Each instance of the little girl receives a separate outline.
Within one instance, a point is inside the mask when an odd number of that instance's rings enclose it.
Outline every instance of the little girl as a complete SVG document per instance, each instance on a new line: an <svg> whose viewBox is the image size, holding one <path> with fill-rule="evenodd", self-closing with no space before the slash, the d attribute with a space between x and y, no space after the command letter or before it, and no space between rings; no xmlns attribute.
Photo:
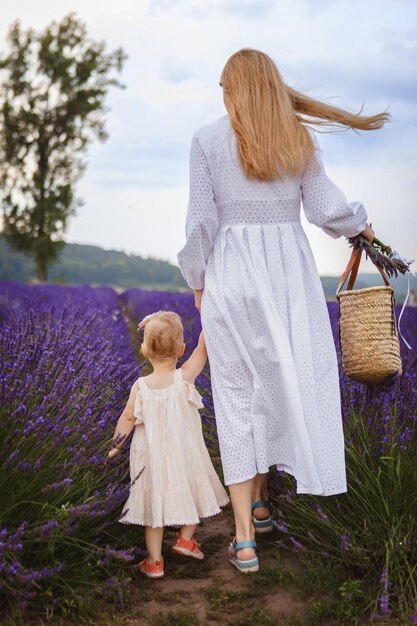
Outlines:
<svg viewBox="0 0 417 626"><path fill-rule="evenodd" d="M171 311L158 311L147 316L141 321L138 328L144 328L144 339L141 345L142 354L151 361L154 370L150 375L141 377L133 384L127 404L118 421L113 439L114 447L109 451L108 458L114 456L131 431L135 428L130 447L130 466L131 486L129 496L123 508L120 523L145 525L145 541L149 556L139 563L139 569L149 578L160 578L164 576L164 562L161 552L164 526L181 526L172 550L178 554L199 560L205 557L193 536L200 519L221 513L220 507L229 503L229 498L215 471L203 438L201 419L198 409L203 408L202 398L193 383L207 362L207 351L202 331L197 346L188 360L180 368L176 367L177 359L183 355L186 345L183 341L183 327L180 316Z"/></svg>

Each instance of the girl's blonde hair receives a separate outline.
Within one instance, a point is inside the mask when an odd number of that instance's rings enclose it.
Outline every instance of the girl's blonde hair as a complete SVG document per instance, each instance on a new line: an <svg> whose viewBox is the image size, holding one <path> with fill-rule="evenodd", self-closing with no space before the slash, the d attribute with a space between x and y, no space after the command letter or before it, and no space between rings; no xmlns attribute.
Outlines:
<svg viewBox="0 0 417 626"><path fill-rule="evenodd" d="M250 48L243 48L231 56L226 63L221 74L220 83L224 91L224 99L237 140L240 162L246 175L262 180L269 181L287 175L298 175L302 173L307 159L314 158L315 147L311 135L302 122L308 122L318 125L339 125L353 129L374 130L381 128L391 117L387 111L371 116L360 115L364 105L357 115L306 96L285 84L275 63L267 54ZM301 116L309 116L307 120Z"/></svg>
<svg viewBox="0 0 417 626"><path fill-rule="evenodd" d="M176 313L172 311L162 311L153 314L144 327L144 344L150 358L173 358L181 348L183 341L183 325L180 316Z"/></svg>

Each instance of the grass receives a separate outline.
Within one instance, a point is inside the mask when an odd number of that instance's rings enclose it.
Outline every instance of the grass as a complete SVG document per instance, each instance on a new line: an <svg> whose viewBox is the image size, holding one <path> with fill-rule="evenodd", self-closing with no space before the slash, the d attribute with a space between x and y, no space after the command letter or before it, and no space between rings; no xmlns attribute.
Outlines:
<svg viewBox="0 0 417 626"><path fill-rule="evenodd" d="M313 626L327 623L331 620L340 625L356 624L369 608L371 601L371 591L363 581L356 578L351 570L332 560L301 552L291 565L284 564L280 551L275 546L274 542L258 538L259 553L262 560L262 553L271 555L273 549L273 559L263 564L256 575L243 577L244 590L237 592L227 590L215 584L206 591L209 602L210 615L223 621L231 612L235 614L235 624L241 624L236 620L236 612L240 608L248 613L242 624L251 624L250 617L259 603L259 599L276 593L278 589L285 589L291 596L307 602L307 622ZM278 624L299 624L299 618L294 614L281 619ZM268 619L273 619L267 611L259 624L269 624Z"/></svg>
<svg viewBox="0 0 417 626"><path fill-rule="evenodd" d="M244 610L239 612L240 616L236 614L233 619L229 624L235 626L276 626L277 624L276 617L268 610L264 608L256 608L248 612Z"/></svg>
<svg viewBox="0 0 417 626"><path fill-rule="evenodd" d="M198 626L199 623L195 614L195 613L188 611L171 611L164 615L160 615L152 616L149 621L149 626Z"/></svg>

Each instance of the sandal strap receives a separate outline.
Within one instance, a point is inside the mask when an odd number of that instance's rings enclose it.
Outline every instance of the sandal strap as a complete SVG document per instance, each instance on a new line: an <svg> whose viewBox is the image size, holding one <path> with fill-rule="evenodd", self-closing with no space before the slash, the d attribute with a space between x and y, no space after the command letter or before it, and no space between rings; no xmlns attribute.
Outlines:
<svg viewBox="0 0 417 626"><path fill-rule="evenodd" d="M235 553L239 550L245 548L256 548L256 541L246 541L238 542L234 541L232 545L234 549Z"/></svg>
<svg viewBox="0 0 417 626"><path fill-rule="evenodd" d="M195 537L191 537L191 539L185 539L185 537L181 537L181 536L178 532L177 535L177 543L182 543L188 546L192 549L197 545L200 549L200 544L193 538Z"/></svg>
<svg viewBox="0 0 417 626"><path fill-rule="evenodd" d="M193 537L189 540L186 539L181 536L178 532L177 535L176 543L181 543L181 542L187 546L193 551L194 551L196 547L199 551L201 547L201 544Z"/></svg>
<svg viewBox="0 0 417 626"><path fill-rule="evenodd" d="M256 509L254 508L264 507L269 509L270 511L271 509L271 503L267 501L254 501L251 506L252 510Z"/></svg>

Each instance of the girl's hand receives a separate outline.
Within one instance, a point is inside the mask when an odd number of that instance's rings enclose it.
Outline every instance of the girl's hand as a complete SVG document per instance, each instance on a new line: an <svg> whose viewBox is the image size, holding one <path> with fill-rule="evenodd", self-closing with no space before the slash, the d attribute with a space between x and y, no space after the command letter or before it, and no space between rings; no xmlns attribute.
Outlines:
<svg viewBox="0 0 417 626"><path fill-rule="evenodd" d="M110 459L117 455L119 452L120 454L120 448L114 447L109 452L107 456L108 459Z"/></svg>
<svg viewBox="0 0 417 626"><path fill-rule="evenodd" d="M119 418L111 443L112 443L112 447L108 453L106 459L107 463L119 453L127 438L134 428L135 417L134 412L135 400L138 389L138 383L136 380L131 387L128 401Z"/></svg>
<svg viewBox="0 0 417 626"><path fill-rule="evenodd" d="M195 305L198 311L201 313L201 302L203 291L203 289L195 289L194 291Z"/></svg>

